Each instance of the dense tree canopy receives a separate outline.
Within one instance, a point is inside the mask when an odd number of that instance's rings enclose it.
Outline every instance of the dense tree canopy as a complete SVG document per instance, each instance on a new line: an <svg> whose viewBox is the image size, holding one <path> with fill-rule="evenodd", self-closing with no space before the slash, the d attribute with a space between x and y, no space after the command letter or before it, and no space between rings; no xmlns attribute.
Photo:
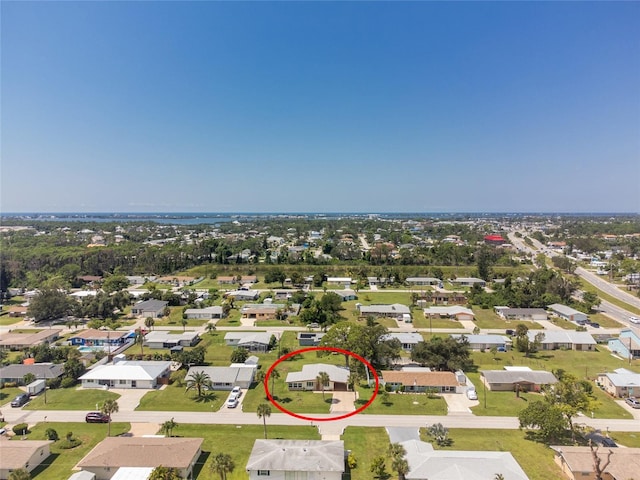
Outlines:
<svg viewBox="0 0 640 480"><path fill-rule="evenodd" d="M435 370L442 371L468 370L474 365L470 355L469 341L465 338L460 341L448 336L449 337L433 337L427 342L420 342L411 350L411 359Z"/></svg>
<svg viewBox="0 0 640 480"><path fill-rule="evenodd" d="M36 322L46 321L58 319L69 315L72 311L73 305L72 301L65 292L57 289L42 288L31 301L29 305L28 312L29 316L33 317Z"/></svg>

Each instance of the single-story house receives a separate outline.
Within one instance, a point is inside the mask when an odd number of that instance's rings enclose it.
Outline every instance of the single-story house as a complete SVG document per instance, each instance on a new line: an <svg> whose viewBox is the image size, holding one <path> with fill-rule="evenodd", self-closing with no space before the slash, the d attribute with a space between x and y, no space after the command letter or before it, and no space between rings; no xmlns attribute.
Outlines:
<svg viewBox="0 0 640 480"><path fill-rule="evenodd" d="M630 357L635 358L640 358L640 332L635 329L622 329L618 338L614 339L608 341L608 347L612 352L616 353L626 359Z"/></svg>
<svg viewBox="0 0 640 480"><path fill-rule="evenodd" d="M0 349L16 350L20 350L36 346L42 344L55 342L59 337L63 329L45 329L38 332L14 333L11 332L0 335Z"/></svg>
<svg viewBox="0 0 640 480"><path fill-rule="evenodd" d="M595 479L595 474L592 453L590 447L568 446L550 446L554 453L554 460L558 465L569 480L588 479ZM599 448L598 457L602 459L601 467L608 457L610 463L606 467L602 479L611 480L625 480L637 478L640 470L640 448Z"/></svg>
<svg viewBox="0 0 640 480"><path fill-rule="evenodd" d="M17 305L12 305L14 306L9 306L7 310L8 312L8 316L12 318L26 317L26 316L28 312L28 308L27 306Z"/></svg>
<svg viewBox="0 0 640 480"><path fill-rule="evenodd" d="M226 298L227 297L232 297L238 301L254 301L258 299L260 294L259 290L239 289L241 290L230 291L224 294Z"/></svg>
<svg viewBox="0 0 640 480"><path fill-rule="evenodd" d="M241 276L240 281L241 284L253 284L258 282L258 280L257 276L253 275L248 275L246 276Z"/></svg>
<svg viewBox="0 0 640 480"><path fill-rule="evenodd" d="M154 276L150 276L146 277L142 276L126 276L127 280L129 281L130 285L142 285L146 283L147 281L151 282L155 280L157 278Z"/></svg>
<svg viewBox="0 0 640 480"><path fill-rule="evenodd" d="M334 365L317 363L319 364L311 364L303 365L302 371L298 372L289 372L285 380L288 386L289 390L322 390L318 382L317 378L321 371L329 374L329 382L325 386L324 390L330 391L334 390L343 391L347 390L347 385L350 372L348 369Z"/></svg>
<svg viewBox="0 0 640 480"><path fill-rule="evenodd" d="M340 296L343 302L344 301L348 301L357 300L358 297L356 292L354 290L350 289L345 289L341 290L333 290L332 292Z"/></svg>
<svg viewBox="0 0 640 480"><path fill-rule="evenodd" d="M88 329L74 334L69 339L69 340L73 346L106 346L108 345L117 347L125 344L130 335L130 332L94 329Z"/></svg>
<svg viewBox="0 0 640 480"><path fill-rule="evenodd" d="M279 300L286 300L290 298L295 291L296 290L286 289L274 289L273 292L274 299Z"/></svg>
<svg viewBox="0 0 640 480"><path fill-rule="evenodd" d="M223 310L221 306L211 306L205 308L197 309L191 308L185 310L185 314L187 319L198 319L207 320L218 319L222 319L224 315Z"/></svg>
<svg viewBox="0 0 640 480"><path fill-rule="evenodd" d="M512 308L500 306L496 306L494 309L499 316L506 320L529 321L542 321L548 319L547 311L541 308Z"/></svg>
<svg viewBox="0 0 640 480"><path fill-rule="evenodd" d="M280 312L286 316L297 315L300 310L300 304L292 304L289 306L285 304L272 303L268 303L256 304L245 304L241 309L241 317L247 319L254 319L258 321L272 320L276 318L279 312Z"/></svg>
<svg viewBox="0 0 640 480"><path fill-rule="evenodd" d="M216 279L219 285L229 285L233 284L238 283L238 281L237 277L233 276L218 276Z"/></svg>
<svg viewBox="0 0 640 480"><path fill-rule="evenodd" d="M325 334L321 332L300 332L296 335L300 346L315 346L319 345L321 340Z"/></svg>
<svg viewBox="0 0 640 480"><path fill-rule="evenodd" d="M139 302L135 304L131 307L131 311L132 315L146 317L158 318L163 316L165 308L168 306L168 302L159 300L152 299L150 300Z"/></svg>
<svg viewBox="0 0 640 480"><path fill-rule="evenodd" d="M405 458L409 467L409 472L404 476L408 480L466 480L470 479L485 480L494 480L496 473L502 473L504 480L529 480L527 476L510 452L482 451L436 450L428 443L416 439L400 441L406 452Z"/></svg>
<svg viewBox="0 0 640 480"><path fill-rule="evenodd" d="M451 306L433 306L424 309L424 314L426 318L433 317L443 317L454 318L459 321L474 321L474 314L471 309L457 305Z"/></svg>
<svg viewBox="0 0 640 480"><path fill-rule="evenodd" d="M469 343L469 348L476 351L490 350L492 348L496 348L509 349L511 346L511 340L505 336L494 334L450 334L451 337L459 341L461 341L464 336Z"/></svg>
<svg viewBox="0 0 640 480"><path fill-rule="evenodd" d="M226 345L229 346L245 348L250 351L255 352L267 352L271 341L272 333L264 332L227 332L224 337Z"/></svg>
<svg viewBox="0 0 640 480"><path fill-rule="evenodd" d="M244 389L248 389L253 382L258 366L257 364L248 364L233 364L227 367L196 366L190 367L186 377L188 379L194 372L203 372L208 375L211 381L212 390L226 390L230 391L234 386L238 386Z"/></svg>
<svg viewBox="0 0 640 480"><path fill-rule="evenodd" d="M22 469L31 472L50 456L50 445L54 442L47 440L30 440L12 441L0 436L0 480L6 480L12 471Z"/></svg>
<svg viewBox="0 0 640 480"><path fill-rule="evenodd" d="M201 449L204 438L178 437L107 437L90 451L78 464L81 469L96 474L96 480L110 480L120 468L135 467L150 467L154 468L160 465L170 468L177 468L181 478L188 479L194 479L194 467L202 452Z"/></svg>
<svg viewBox="0 0 640 480"><path fill-rule="evenodd" d="M167 384L171 371L171 361L130 361L114 359L114 363L101 365L96 366L80 377L79 378L83 388L102 388L105 386L113 388L152 389L159 384Z"/></svg>
<svg viewBox="0 0 640 480"><path fill-rule="evenodd" d="M457 286L469 287L473 287L474 285L478 285L481 287L486 287L486 282L480 278L468 277L459 277L450 281Z"/></svg>
<svg viewBox="0 0 640 480"><path fill-rule="evenodd" d="M61 377L64 372L64 368L63 364L43 363L34 363L32 364L11 364L0 368L0 384L14 382L20 385L24 385L23 379L25 375L32 374L38 379L48 379Z"/></svg>
<svg viewBox="0 0 640 480"><path fill-rule="evenodd" d="M200 339L197 332L189 331L182 332L164 331L155 330L146 334L144 345L153 349L168 348L172 348L176 346L190 347L196 345Z"/></svg>
<svg viewBox="0 0 640 480"><path fill-rule="evenodd" d="M411 310L407 305L397 304L362 305L358 306L360 318L365 318L369 316L380 317L387 317L402 320L404 315L411 315Z"/></svg>
<svg viewBox="0 0 640 480"><path fill-rule="evenodd" d="M481 379L490 391L514 391L517 387L521 391L540 391L542 385L554 384L557 383L557 379L551 372L518 369L516 370L485 370L481 371Z"/></svg>
<svg viewBox="0 0 640 480"><path fill-rule="evenodd" d="M620 367L612 372L600 373L597 378L597 384L612 396L624 398L629 397L640 397L640 374Z"/></svg>
<svg viewBox="0 0 640 480"><path fill-rule="evenodd" d="M381 371L382 383L391 387L394 391L403 388L405 392L425 393L423 392L456 393L462 392L464 389L453 372L439 371L431 371L421 368L398 370Z"/></svg>
<svg viewBox="0 0 640 480"><path fill-rule="evenodd" d="M597 344L592 335L586 332L580 332L569 330L529 330L527 333L529 339L532 343L538 334L542 333L544 337L541 341L540 350L547 350L566 349L580 351L595 351Z"/></svg>
<svg viewBox="0 0 640 480"><path fill-rule="evenodd" d="M404 280L408 285L422 286L438 285L443 281L439 279L431 277L409 277Z"/></svg>
<svg viewBox="0 0 640 480"><path fill-rule="evenodd" d="M350 277L327 277L327 278L326 282L330 284L341 284L345 286L345 288L352 284L352 278Z"/></svg>
<svg viewBox="0 0 640 480"><path fill-rule="evenodd" d="M424 300L429 303L433 303L435 305L464 305L468 303L467 297L463 294L459 292L427 292L423 297Z"/></svg>
<svg viewBox="0 0 640 480"><path fill-rule="evenodd" d="M579 324L585 324L588 320L588 316L584 313L562 304L553 304L548 306L548 310L552 312L551 313L569 321L575 322Z"/></svg>
<svg viewBox="0 0 640 480"><path fill-rule="evenodd" d="M345 455L344 444L342 440L278 440L256 439L245 469L249 475L249 480L261 480L265 478L276 480L292 480L296 479L323 480L341 480L345 469Z"/></svg>
<svg viewBox="0 0 640 480"><path fill-rule="evenodd" d="M419 333L415 332L402 332L398 333L389 333L384 335L379 339L383 341L395 339L399 340L402 345L402 349L408 352L412 350L417 344L424 341L424 338Z"/></svg>

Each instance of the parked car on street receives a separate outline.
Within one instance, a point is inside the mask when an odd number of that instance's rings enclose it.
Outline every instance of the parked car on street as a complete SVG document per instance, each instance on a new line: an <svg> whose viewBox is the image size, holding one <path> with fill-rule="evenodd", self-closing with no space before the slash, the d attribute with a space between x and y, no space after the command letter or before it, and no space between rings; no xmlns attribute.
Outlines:
<svg viewBox="0 0 640 480"><path fill-rule="evenodd" d="M625 400L627 404L629 404L632 408L639 409L640 407L640 400L634 397L630 397Z"/></svg>
<svg viewBox="0 0 640 480"><path fill-rule="evenodd" d="M109 421L109 416L101 412L88 412L84 420L88 423L108 423Z"/></svg>
<svg viewBox="0 0 640 480"><path fill-rule="evenodd" d="M11 407L20 407L26 404L29 400L30 396L26 393L22 393L15 397L13 401L11 403Z"/></svg>

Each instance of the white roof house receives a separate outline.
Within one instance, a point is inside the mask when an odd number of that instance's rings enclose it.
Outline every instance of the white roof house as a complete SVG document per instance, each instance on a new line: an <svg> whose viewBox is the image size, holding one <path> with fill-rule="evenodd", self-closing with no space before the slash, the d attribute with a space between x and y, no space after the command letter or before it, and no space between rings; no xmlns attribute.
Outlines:
<svg viewBox="0 0 640 480"><path fill-rule="evenodd" d="M402 317L403 314L409 314L412 312L408 306L396 303L396 304L365 305L358 306L361 316L374 315L383 316L398 317Z"/></svg>
<svg viewBox="0 0 640 480"><path fill-rule="evenodd" d="M610 394L617 397L640 396L640 374L620 367L612 372L602 373L598 375L597 383Z"/></svg>
<svg viewBox="0 0 640 480"><path fill-rule="evenodd" d="M79 378L84 388L101 388L105 386L120 388L154 388L157 384L159 379L170 375L171 361L119 361L112 364L100 365L90 370Z"/></svg>
<svg viewBox="0 0 640 480"><path fill-rule="evenodd" d="M223 316L223 310L221 306L211 306L205 308L199 309L195 309L191 308L185 310L185 314L188 319L221 319Z"/></svg>
<svg viewBox="0 0 640 480"><path fill-rule="evenodd" d="M541 342L541 349L546 350L553 350L561 348L565 348L575 350L595 350L597 343L589 332L580 332L569 330L529 330L527 333L530 341L534 341L536 336L541 333L545 336Z"/></svg>
<svg viewBox="0 0 640 480"><path fill-rule="evenodd" d="M190 331L186 332L178 332L155 330L145 334L145 344L151 348L171 348L175 346L193 346L200 340L197 332Z"/></svg>
<svg viewBox="0 0 640 480"><path fill-rule="evenodd" d="M339 367L335 365L317 363L319 364L308 364L303 366L302 371L298 372L289 372L285 380L290 389L301 390L319 390L317 383L317 378L321 372L327 373L329 377L329 385L325 386L325 390L333 390L337 388L336 384L344 384L345 389L350 374L349 370L343 367Z"/></svg>
<svg viewBox="0 0 640 480"><path fill-rule="evenodd" d="M568 306L560 304L553 304L548 306L548 309L554 314L558 316L567 320L572 321L579 323L584 323L588 320L588 316L584 313L574 309Z"/></svg>
<svg viewBox="0 0 640 480"><path fill-rule="evenodd" d="M340 440L325 441L321 440L265 440L259 439L255 442L246 466L250 480L260 480L266 477L279 479L290 478L312 478L328 480L340 480L344 471L345 457L344 443Z"/></svg>
<svg viewBox="0 0 640 480"><path fill-rule="evenodd" d="M425 340L419 333L415 332L399 332L397 333L389 333L382 336L380 340L384 341L388 340L395 339L399 340L402 345L403 350L408 351L412 350L414 346Z"/></svg>
<svg viewBox="0 0 640 480"><path fill-rule="evenodd" d="M224 337L226 345L231 346L235 346L245 348L250 351L267 352L271 338L275 334L267 332L227 332Z"/></svg>
<svg viewBox="0 0 640 480"><path fill-rule="evenodd" d="M457 305L450 306L435 306L429 307L424 309L424 313L426 317L432 316L449 317L469 317L473 318L474 314L472 310L468 308Z"/></svg>
<svg viewBox="0 0 640 480"><path fill-rule="evenodd" d="M233 364L228 367L193 366L189 369L186 378L189 378L194 372L203 372L208 375L212 383L212 390L231 390L234 386L238 386L242 388L249 388L254 380L255 373L257 370L257 364Z"/></svg>
<svg viewBox="0 0 640 480"><path fill-rule="evenodd" d="M409 465L409 471L404 477L409 480L494 480L496 472L501 473L505 480L528 480L528 477L514 458L509 452L480 451L466 451L434 450L430 444L417 440L409 440L400 443L406 450L405 457Z"/></svg>

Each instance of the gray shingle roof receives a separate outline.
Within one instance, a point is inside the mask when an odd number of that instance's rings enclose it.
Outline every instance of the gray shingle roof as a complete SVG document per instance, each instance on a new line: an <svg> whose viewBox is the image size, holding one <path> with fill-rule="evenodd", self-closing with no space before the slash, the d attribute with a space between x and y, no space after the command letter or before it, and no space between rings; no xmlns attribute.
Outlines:
<svg viewBox="0 0 640 480"><path fill-rule="evenodd" d="M283 471L330 472L344 472L344 441L300 440L263 440L256 440L245 469L252 471L258 470Z"/></svg>

